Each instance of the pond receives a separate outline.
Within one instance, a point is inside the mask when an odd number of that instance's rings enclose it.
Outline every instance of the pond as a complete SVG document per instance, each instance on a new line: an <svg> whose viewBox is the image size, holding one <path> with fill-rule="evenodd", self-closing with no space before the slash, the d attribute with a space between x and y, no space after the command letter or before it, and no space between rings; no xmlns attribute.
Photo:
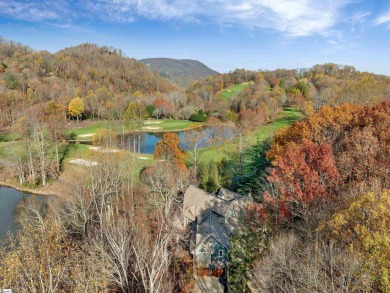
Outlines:
<svg viewBox="0 0 390 293"><path fill-rule="evenodd" d="M15 218L17 209L18 203L33 195L26 193L22 192L12 188L0 186L0 241L5 239L8 230L13 232L17 230L18 226Z"/></svg>
<svg viewBox="0 0 390 293"><path fill-rule="evenodd" d="M142 153L153 154L158 141L162 140L164 132L155 132L153 133L144 133L126 134L125 139L124 148L128 150L137 152ZM230 139L234 137L234 129L230 127L202 127L204 128L197 129L200 133L202 137L200 139L199 147L206 147L210 145L217 145L223 141L221 140L226 140ZM185 151L188 147L185 137L190 133L190 129L186 131L175 132L179 137L181 142L181 146Z"/></svg>

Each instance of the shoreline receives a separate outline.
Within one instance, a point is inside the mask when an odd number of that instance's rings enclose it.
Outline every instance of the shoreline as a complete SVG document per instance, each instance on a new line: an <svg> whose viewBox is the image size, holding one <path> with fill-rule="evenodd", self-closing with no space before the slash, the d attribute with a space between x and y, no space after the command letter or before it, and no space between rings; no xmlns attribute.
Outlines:
<svg viewBox="0 0 390 293"><path fill-rule="evenodd" d="M28 193L36 195L53 196L59 196L59 195L49 191L40 189L32 189L21 186L20 185L9 182L8 181L0 180L0 187L4 187L13 188L21 192Z"/></svg>
<svg viewBox="0 0 390 293"><path fill-rule="evenodd" d="M128 130L123 133L125 135L132 134L151 133L157 133L176 132L181 132L188 131L199 128L205 127L204 123L199 125L195 125L189 128L186 128L173 130L147 129L139 129L132 131ZM75 139L77 140L67 140L68 143L88 143L93 141L92 139L88 140L81 140ZM121 133L116 133L118 132L114 133L118 136L120 136L123 134Z"/></svg>

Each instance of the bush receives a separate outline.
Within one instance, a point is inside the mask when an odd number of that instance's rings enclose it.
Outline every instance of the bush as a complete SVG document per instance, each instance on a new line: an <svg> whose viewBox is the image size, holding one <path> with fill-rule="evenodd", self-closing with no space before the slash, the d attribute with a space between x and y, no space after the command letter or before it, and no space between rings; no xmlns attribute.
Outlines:
<svg viewBox="0 0 390 293"><path fill-rule="evenodd" d="M198 112L199 113L192 114L189 119L190 121L201 122L205 122L207 120L207 116L201 108Z"/></svg>
<svg viewBox="0 0 390 293"><path fill-rule="evenodd" d="M155 107L152 103L151 105L147 105L146 107L146 111L148 115L149 119L151 117L153 117L153 113L155 109Z"/></svg>

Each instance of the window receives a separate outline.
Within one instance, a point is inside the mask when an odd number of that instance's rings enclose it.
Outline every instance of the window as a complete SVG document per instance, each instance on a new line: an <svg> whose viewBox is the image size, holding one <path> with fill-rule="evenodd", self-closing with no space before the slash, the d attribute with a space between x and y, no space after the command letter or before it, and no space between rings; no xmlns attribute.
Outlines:
<svg viewBox="0 0 390 293"><path fill-rule="evenodd" d="M224 218L220 218L220 222L223 223L225 222Z"/></svg>
<svg viewBox="0 0 390 293"><path fill-rule="evenodd" d="M223 250L219 250L219 257L223 257Z"/></svg>
<svg viewBox="0 0 390 293"><path fill-rule="evenodd" d="M209 244L213 244L213 239L211 237L209 240Z"/></svg>

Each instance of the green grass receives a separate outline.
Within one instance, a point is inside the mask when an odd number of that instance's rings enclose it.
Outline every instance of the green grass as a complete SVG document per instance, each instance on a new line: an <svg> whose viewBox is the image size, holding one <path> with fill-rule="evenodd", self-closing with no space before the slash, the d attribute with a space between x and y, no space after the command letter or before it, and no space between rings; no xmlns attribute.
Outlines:
<svg viewBox="0 0 390 293"><path fill-rule="evenodd" d="M2 161L9 164L13 164L15 161L15 155L20 153L24 153L24 145L22 141L15 141L13 142L1 142L0 145L0 161Z"/></svg>
<svg viewBox="0 0 390 293"><path fill-rule="evenodd" d="M143 125L139 128L143 131L157 132L160 131L173 131L184 130L188 129L202 125L202 123L185 120L163 119L159 120L145 120ZM87 126L83 127L77 127L66 130L66 133L74 139L85 140L91 140L93 136L88 136L84 137L81 135L94 134L99 130L102 129L111 129L115 132L119 134L122 132L122 124L118 121L111 122L105 121L96 121ZM130 130L130 124L124 126L126 132Z"/></svg>
<svg viewBox="0 0 390 293"><path fill-rule="evenodd" d="M303 119L303 115L298 109L292 108L286 108L276 116L275 120L262 126L257 130L249 134L246 138L246 142L245 144L247 147L254 144L257 140L261 141L266 139L272 137L275 132L280 129L286 127L292 123L299 120ZM201 151L202 157L200 158L204 161L214 160L215 161L220 160L226 155L232 154L236 148L237 144L237 139L233 139L220 146L214 146L202 149Z"/></svg>
<svg viewBox="0 0 390 293"><path fill-rule="evenodd" d="M217 93L217 98L228 99L226 100L231 100L240 94L243 90L249 86L250 82L244 82L242 83L237 85L233 85Z"/></svg>
<svg viewBox="0 0 390 293"><path fill-rule="evenodd" d="M81 135L92 134L96 133L98 130L103 129L112 129L117 132L121 131L122 127L118 121L113 122L103 121L94 121L96 122L92 122L90 125L83 127L77 127L66 130L66 133L70 135L71 137L75 139L77 138L82 139L89 140L92 138L90 137L77 137Z"/></svg>
<svg viewBox="0 0 390 293"><path fill-rule="evenodd" d="M161 121L163 123L149 124L145 124L144 127L146 126L159 127L161 131L174 131L183 130L195 127L196 127L203 124L202 123L185 120L175 120L168 119L164 120L148 120L145 122L149 122L154 121L159 122Z"/></svg>
<svg viewBox="0 0 390 293"><path fill-rule="evenodd" d="M79 166L70 162L73 159L84 159L90 161L94 161L94 158L98 153L90 149L91 146L86 144L69 144L66 149L64 155L64 163L63 161L64 169L64 173L72 172L73 167ZM153 158L155 157L151 154L134 154L127 151L121 151L125 153L125 163L129 165L133 164L133 169L136 175L136 179L138 180L138 175L143 168L151 166L154 164ZM131 163L131 157L135 158ZM80 166L81 169L86 167Z"/></svg>
<svg viewBox="0 0 390 293"><path fill-rule="evenodd" d="M8 133L4 134L0 134L0 142L9 142L17 140L18 140L22 137L17 133Z"/></svg>

